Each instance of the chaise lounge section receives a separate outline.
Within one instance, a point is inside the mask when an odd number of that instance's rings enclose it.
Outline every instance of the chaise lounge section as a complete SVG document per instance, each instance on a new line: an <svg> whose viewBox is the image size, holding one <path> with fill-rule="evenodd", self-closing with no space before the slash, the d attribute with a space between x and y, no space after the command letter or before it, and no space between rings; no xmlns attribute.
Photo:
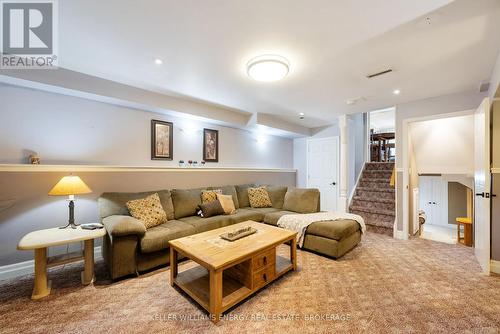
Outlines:
<svg viewBox="0 0 500 334"><path fill-rule="evenodd" d="M99 213L107 232L103 242L102 252L112 279L115 279L169 264L169 241L175 239L250 220L275 225L281 216L286 214L309 213L320 212L320 195L318 189L303 189L281 186L266 186L272 205L268 208L251 208L247 191L253 184L242 185L188 189L163 190L134 193L103 193L99 199ZM313 223L308 227L303 248L315 252L335 258L339 258L358 244L361 239L361 233L358 223L353 220L338 220ZM147 229L142 222L130 216L126 203L131 200L143 198L157 192L168 220L166 223ZM221 189L223 194L232 196L237 211L230 215L220 215L207 218L202 218L196 215L196 211L201 202L201 191L214 189Z"/></svg>

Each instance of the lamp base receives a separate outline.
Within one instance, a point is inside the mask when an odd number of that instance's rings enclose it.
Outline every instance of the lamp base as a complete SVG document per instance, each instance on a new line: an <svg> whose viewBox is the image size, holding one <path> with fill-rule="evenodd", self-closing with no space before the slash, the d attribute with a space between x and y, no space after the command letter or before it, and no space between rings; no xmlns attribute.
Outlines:
<svg viewBox="0 0 500 334"><path fill-rule="evenodd" d="M69 217L68 224L64 226L58 228L63 229L70 227L74 229L76 229L79 224L76 224L74 220L74 202L71 196L70 195L69 208Z"/></svg>
<svg viewBox="0 0 500 334"><path fill-rule="evenodd" d="M69 223L64 226L59 227L59 229L63 229L71 227L71 228L75 229L81 224L77 224L73 222L67 222Z"/></svg>

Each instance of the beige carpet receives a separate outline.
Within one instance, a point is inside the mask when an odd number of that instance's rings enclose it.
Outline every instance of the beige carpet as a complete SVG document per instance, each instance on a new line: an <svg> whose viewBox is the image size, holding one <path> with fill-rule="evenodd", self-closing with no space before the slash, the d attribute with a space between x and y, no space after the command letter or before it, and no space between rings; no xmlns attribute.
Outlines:
<svg viewBox="0 0 500 334"><path fill-rule="evenodd" d="M436 332L450 333L465 332L488 332L495 333L500 331L500 277L483 276L470 248L419 239L401 241L382 235L368 233L361 245L338 261L305 252L298 251L299 272L290 273L233 309L217 326L202 317L207 315L189 299L168 284L168 270L161 269L142 276L111 283L106 276L103 263L98 263L97 275L98 281L92 286L83 287L79 284L81 263L54 270L50 274L53 286L52 295L40 301L30 301L32 277L28 276L19 279L0 282L0 333L206 333L320 333L343 332L357 333ZM181 268L189 267L192 263L183 263Z"/></svg>

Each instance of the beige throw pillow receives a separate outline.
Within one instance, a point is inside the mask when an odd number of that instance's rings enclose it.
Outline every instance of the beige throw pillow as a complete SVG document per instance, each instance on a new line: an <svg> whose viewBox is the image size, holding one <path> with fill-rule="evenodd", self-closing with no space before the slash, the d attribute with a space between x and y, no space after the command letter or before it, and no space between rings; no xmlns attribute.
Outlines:
<svg viewBox="0 0 500 334"><path fill-rule="evenodd" d="M201 197L202 203L212 202L213 201L217 200L217 194L222 194L222 190L220 189L216 189L212 190L203 190L201 193Z"/></svg>
<svg viewBox="0 0 500 334"><path fill-rule="evenodd" d="M131 215L135 218L140 220L145 225L146 229L162 224L167 222L167 218L166 213L163 208L159 197L158 192L146 197L146 198L128 201L126 205Z"/></svg>
<svg viewBox="0 0 500 334"><path fill-rule="evenodd" d="M248 188L248 194L250 205L253 208L261 208L272 207L272 203L266 188L264 187L259 187L255 188Z"/></svg>
<svg viewBox="0 0 500 334"><path fill-rule="evenodd" d="M227 195L217 194L217 198L219 201L226 215L227 214L232 214L236 211L233 199L231 195Z"/></svg>

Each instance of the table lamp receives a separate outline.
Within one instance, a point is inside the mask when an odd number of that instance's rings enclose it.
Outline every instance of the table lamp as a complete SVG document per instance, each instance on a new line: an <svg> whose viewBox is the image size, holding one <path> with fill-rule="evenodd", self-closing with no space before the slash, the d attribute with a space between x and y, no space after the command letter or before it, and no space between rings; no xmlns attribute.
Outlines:
<svg viewBox="0 0 500 334"><path fill-rule="evenodd" d="M47 195L54 196L69 196L69 218L67 226L59 227L62 229L69 227L74 229L80 224L75 224L74 217L74 195L92 193L91 189L77 176L69 175L71 176L64 176L50 191Z"/></svg>

